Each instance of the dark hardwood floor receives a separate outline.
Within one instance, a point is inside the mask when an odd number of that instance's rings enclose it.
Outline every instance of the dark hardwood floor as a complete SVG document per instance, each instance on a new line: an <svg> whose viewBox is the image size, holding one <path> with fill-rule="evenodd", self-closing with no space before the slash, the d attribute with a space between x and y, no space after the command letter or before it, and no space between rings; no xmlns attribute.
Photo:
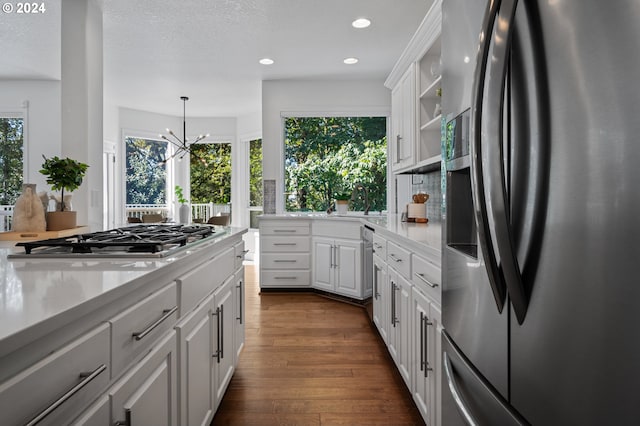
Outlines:
<svg viewBox="0 0 640 426"><path fill-rule="evenodd" d="M246 343L233 378L211 425L422 425L423 421L389 355L363 308L311 294L297 293L273 293L259 294L258 266L246 265Z"/></svg>

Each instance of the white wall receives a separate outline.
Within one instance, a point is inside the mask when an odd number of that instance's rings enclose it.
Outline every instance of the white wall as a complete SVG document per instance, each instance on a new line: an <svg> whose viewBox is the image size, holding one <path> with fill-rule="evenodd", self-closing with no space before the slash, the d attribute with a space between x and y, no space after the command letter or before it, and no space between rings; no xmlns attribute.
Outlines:
<svg viewBox="0 0 640 426"><path fill-rule="evenodd" d="M61 154L61 81L29 80L2 80L0 84L0 112L23 112L26 116L25 142L26 146L24 183L36 183L38 191L51 191L46 183L46 179L39 171L43 162L42 154L48 157ZM29 106L22 107L27 102Z"/></svg>
<svg viewBox="0 0 640 426"><path fill-rule="evenodd" d="M276 196L276 212L281 213L284 209L283 189L284 185L283 132L283 116L316 114L326 116L332 115L355 116L360 115L389 116L391 111L391 92L383 86L384 80L333 80L311 81L276 80L274 81L263 81L262 90L263 166L263 179L275 179L277 191Z"/></svg>

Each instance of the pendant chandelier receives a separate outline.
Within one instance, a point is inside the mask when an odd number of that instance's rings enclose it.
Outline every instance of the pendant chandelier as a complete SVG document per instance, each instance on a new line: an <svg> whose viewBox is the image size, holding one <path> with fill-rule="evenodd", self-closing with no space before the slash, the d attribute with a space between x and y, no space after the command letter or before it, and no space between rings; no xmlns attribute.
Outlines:
<svg viewBox="0 0 640 426"><path fill-rule="evenodd" d="M188 153L192 153L191 147L198 142L210 136L209 134L197 136L193 142L187 140L186 133L186 101L190 99L186 96L181 96L180 98L183 102L183 134L181 139L169 128L166 129L170 137L160 134L159 136L163 139L174 145L175 149L173 155L161 162L166 164L170 160L176 157L180 160Z"/></svg>

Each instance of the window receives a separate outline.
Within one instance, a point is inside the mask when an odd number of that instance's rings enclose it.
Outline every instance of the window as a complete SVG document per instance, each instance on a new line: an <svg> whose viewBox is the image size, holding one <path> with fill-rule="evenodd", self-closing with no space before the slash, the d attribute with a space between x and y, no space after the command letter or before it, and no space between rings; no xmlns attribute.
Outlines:
<svg viewBox="0 0 640 426"><path fill-rule="evenodd" d="M167 170L164 161L168 156L168 142L131 137L125 137L126 151L126 199L127 209L131 205L149 205L166 207L167 199Z"/></svg>
<svg viewBox="0 0 640 426"><path fill-rule="evenodd" d="M190 183L191 203L194 208L197 204L206 205L212 205L213 210L208 212L203 216L211 216L223 213L230 213L231 193L231 144L226 142L218 143L200 143L190 148ZM209 217L203 217L204 221Z"/></svg>
<svg viewBox="0 0 640 426"><path fill-rule="evenodd" d="M356 184L361 183L367 190L370 211L381 211L386 209L386 117L290 117L285 119L285 210L290 211L323 211L330 207L336 194L340 192L352 193ZM357 192L351 202L351 210L361 211L365 209L364 194Z"/></svg>
<svg viewBox="0 0 640 426"><path fill-rule="evenodd" d="M7 211L11 211L16 200L22 191L24 155L23 119L18 117L0 117L0 210ZM0 218L0 231L9 230L11 216L3 214Z"/></svg>
<svg viewBox="0 0 640 426"><path fill-rule="evenodd" d="M263 172L262 161L263 157L262 152L262 139L256 139L249 142L249 194L250 228L258 228L258 216L263 213Z"/></svg>

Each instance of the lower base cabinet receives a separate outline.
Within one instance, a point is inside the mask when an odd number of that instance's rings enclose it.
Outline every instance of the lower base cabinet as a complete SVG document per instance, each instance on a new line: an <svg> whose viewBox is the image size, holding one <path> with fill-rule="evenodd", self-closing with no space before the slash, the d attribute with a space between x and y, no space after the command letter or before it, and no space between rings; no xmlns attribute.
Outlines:
<svg viewBox="0 0 640 426"><path fill-rule="evenodd" d="M111 425L129 426L138 425L171 426L178 424L177 408L176 345L176 333L172 331L146 356L112 387L108 393L111 401L112 411Z"/></svg>
<svg viewBox="0 0 640 426"><path fill-rule="evenodd" d="M214 317L213 326L213 342L215 350L212 356L213 360L212 367L212 389L214 405L212 410L215 412L223 397L227 387L235 370L235 359L233 339L234 335L233 331L235 323L234 294L234 289L235 281L233 276L226 280L224 284L217 289L213 294L214 300L214 310L211 315Z"/></svg>
<svg viewBox="0 0 640 426"><path fill-rule="evenodd" d="M441 363L441 314L439 306L422 293L418 288L414 287L412 291L411 305L413 318L413 331L412 340L413 344L412 383L412 392L413 398L426 423L430 425L441 425L441 419L441 390L441 373L440 369Z"/></svg>
<svg viewBox="0 0 640 426"><path fill-rule="evenodd" d="M214 350L212 329L213 295L210 295L201 303L199 307L180 322L176 327L179 346L179 355L180 397L179 416L181 425L195 425L208 424L213 417L212 379L211 375L205 373L211 371L212 361L212 351Z"/></svg>
<svg viewBox="0 0 640 426"><path fill-rule="evenodd" d="M388 338L388 348L391 355L394 360L399 371L407 386L411 388L411 352L410 347L411 319L410 310L411 284L394 270L389 267L390 299L391 306L390 311L390 324Z"/></svg>

